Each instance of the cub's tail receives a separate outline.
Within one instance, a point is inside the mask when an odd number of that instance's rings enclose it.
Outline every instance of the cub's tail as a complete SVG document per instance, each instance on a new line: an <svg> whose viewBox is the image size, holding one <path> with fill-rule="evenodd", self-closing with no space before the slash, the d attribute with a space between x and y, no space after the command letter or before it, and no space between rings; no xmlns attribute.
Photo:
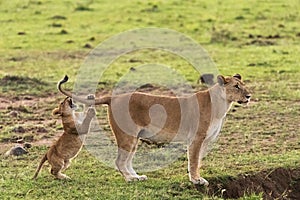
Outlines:
<svg viewBox="0 0 300 200"><path fill-rule="evenodd" d="M39 172L41 169L43 165L47 160L47 153L43 156L42 160L41 160L39 165L34 175L33 179L37 179L35 178L37 177Z"/></svg>

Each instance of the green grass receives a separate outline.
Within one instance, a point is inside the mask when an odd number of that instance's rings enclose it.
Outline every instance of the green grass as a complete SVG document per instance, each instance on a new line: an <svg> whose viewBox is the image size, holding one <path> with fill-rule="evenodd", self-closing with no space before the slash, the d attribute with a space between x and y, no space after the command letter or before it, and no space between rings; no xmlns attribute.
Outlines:
<svg viewBox="0 0 300 200"><path fill-rule="evenodd" d="M103 41L115 35L128 30L147 27L171 28L192 38L204 47L212 57L220 73L226 75L241 74L253 93L253 105L235 108L236 112L230 112L218 141L205 159L201 171L204 177L225 179L230 176L280 167L299 168L299 141L300 87L299 81L300 73L299 61L300 47L299 15L300 4L294 0L280 1L199 1L160 0L154 1L124 0L118 3L104 0L76 1L67 0L63 1L13 0L0 2L0 31L0 97L14 103L1 105L0 116L2 121L0 138L3 144L11 139L25 138L36 141L46 137L52 138L57 132L61 132L60 126L51 115L51 111L62 97L56 90L56 84L66 73L71 77L67 87L71 89L79 69L90 51ZM194 189L186 173L187 161L184 155L177 161L165 169L147 173L149 180L145 182L126 183L115 170L105 166L86 151L81 152L67 173L73 180L69 182L57 181L44 169L36 182L30 180L42 154L47 150L44 146L36 146L31 149L29 154L21 158L10 158L0 157L0 199L7 199L127 199L186 199L213 198ZM133 67L151 63L160 63L168 66L182 74L189 84L196 85L199 75L187 61L172 54L159 50L142 50L129 53L114 61L104 73L99 88L109 90ZM108 133L110 134L104 112L99 114ZM26 133L22 134L12 130L19 126L25 127ZM17 110L21 116L14 118L9 113L13 110ZM37 126L44 127L47 131L43 133L39 132ZM260 199L257 194L243 199ZM26 103L25 97L33 98L33 103ZM22 105L15 105L16 101ZM0 150L5 151L6 146Z"/></svg>

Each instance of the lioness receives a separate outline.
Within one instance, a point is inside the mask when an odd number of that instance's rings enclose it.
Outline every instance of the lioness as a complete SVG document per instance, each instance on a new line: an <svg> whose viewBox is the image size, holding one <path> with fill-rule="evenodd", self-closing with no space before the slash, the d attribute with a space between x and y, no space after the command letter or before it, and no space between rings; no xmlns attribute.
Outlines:
<svg viewBox="0 0 300 200"><path fill-rule="evenodd" d="M115 136L118 147L118 156L116 160L116 165L118 169L127 181L138 180L147 180L145 175L139 176L132 167L132 160L137 148L139 138L157 142L169 142L179 138L183 138L188 141L188 169L190 181L195 184L199 184L207 186L208 182L203 178L199 174L200 163L207 149L208 144L218 136L225 117L233 102L244 103L248 103L251 96L242 79L241 75L237 74L231 77L225 77L220 74L217 78L217 83L208 90L198 92L186 97L180 97L160 96L138 92L103 97L93 100L87 100L71 93L61 88L62 84L68 81L67 76L58 83L58 89L64 94L84 104L91 105L108 104L108 115L111 128ZM125 107L128 107L128 112Z"/></svg>
<svg viewBox="0 0 300 200"><path fill-rule="evenodd" d="M64 132L62 136L58 140L55 144L54 143L43 157L37 169L33 178L34 180L37 176L43 164L48 160L51 166L51 174L60 179L71 179L66 175L61 172L66 169L70 166L71 159L77 156L82 147L85 136L88 133L91 121L96 113L94 108L89 107L86 113L79 112L75 112L74 109L75 105L70 97L66 97L65 100L60 103L59 107L53 110L53 115L58 115L62 117L62 121Z"/></svg>

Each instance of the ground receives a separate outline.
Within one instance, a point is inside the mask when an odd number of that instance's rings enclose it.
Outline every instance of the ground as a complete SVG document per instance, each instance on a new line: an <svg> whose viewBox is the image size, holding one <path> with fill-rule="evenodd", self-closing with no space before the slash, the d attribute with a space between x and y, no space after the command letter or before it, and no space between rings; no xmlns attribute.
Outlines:
<svg viewBox="0 0 300 200"><path fill-rule="evenodd" d="M125 0L116 4L106 1L60 1L15 0L0 2L1 23L0 62L0 199L63 199L67 196L71 199L81 198L92 199L213 199L231 198L254 199L299 199L299 167L300 147L299 130L300 100L299 33L299 3L293 0L281 1L202 1L139 1ZM65 97L56 90L56 83L66 74L71 78L66 87L72 90L76 75L91 50L104 41L117 34L130 30L145 27L171 28L190 37L203 46L215 63L220 74L229 75L240 73L252 92L252 102L247 106L239 106L235 104L229 113L219 138L205 158L200 173L211 183L208 189L198 188L189 183L186 171L187 159L185 153L166 168L146 173L149 178L147 182L126 183L117 171L95 158L87 149L83 149L67 172L73 181L61 182L53 179L48 171L49 165L45 165L37 181L30 180L39 161L49 145L62 133L61 121L51 115L51 110ZM135 73L140 65L151 63L159 63L169 66L182 75L193 88L202 88L197 84L200 74L185 60L162 50L145 49L129 53L115 60L105 72L99 81L96 95L100 96L110 92L122 77L129 72ZM18 142L28 142L34 145L27 154L21 157L4 157L3 153ZM99 123L110 141L114 140L107 121L105 108L97 107ZM148 84L144 87L144 91L159 94L171 94L171 92ZM141 151L158 147L148 146L141 142Z"/></svg>
<svg viewBox="0 0 300 200"><path fill-rule="evenodd" d="M250 195L253 194L261 195L266 199L282 198L285 199L296 199L300 197L297 187L298 187L300 178L300 169L295 167L289 168L280 165L280 159L286 159L285 156L291 156L292 162L297 162L297 151L299 144L296 127L298 126L297 122L291 123L291 119L294 115L284 111L272 114L278 116L273 119L264 120L260 120L261 126L255 125L259 119L263 119L271 114L267 111L254 116L248 113L253 109L258 109L259 103L255 100L247 106L234 105L233 109L229 112L224 131L219 140L213 149L212 157L208 156L208 160L214 162L224 162L228 159L228 163L224 165L222 170L226 170L226 168L234 168L231 173L235 174L241 169L245 170L248 166L244 166L242 156L250 152L255 156L263 156L259 158L248 158L249 171L236 175L218 176L213 172L208 172L210 185L205 189L202 187L193 187L186 185L173 185L174 192L188 188L198 190L204 194L226 198L238 198L242 197L246 194ZM48 146L61 135L62 131L59 118L54 118L51 114L51 109L54 108L61 99L56 98L55 93L45 97L26 96L12 99L6 98L0 98L1 115L9 117L4 122L1 128L8 127L18 121L12 128L11 132L8 136L2 135L1 139L2 143L0 150L1 154L17 143L30 142L35 148L40 147ZM108 125L105 112L101 108L99 118L101 124L105 124L104 130L114 143L114 139ZM144 92L150 92L156 94L161 94L172 95L166 90L148 85L140 90ZM270 153L275 154L278 160L273 163L269 161L270 169L265 169L263 159L268 159ZM283 136L277 133L281 130L281 124L289 124L286 128L290 133ZM251 127L250 132L254 134L260 132L254 138L245 133L245 128L241 128L243 125ZM265 131L260 128L268 125L268 124L272 124L273 132ZM272 110L280 106L287 107L286 102L277 102ZM108 91L102 91L96 95L101 97L109 92ZM299 106L297 102L288 102L290 106ZM239 144L239 151L232 149ZM238 121L239 125L235 125ZM158 148L154 146L150 148ZM208 166L213 170L212 166Z"/></svg>

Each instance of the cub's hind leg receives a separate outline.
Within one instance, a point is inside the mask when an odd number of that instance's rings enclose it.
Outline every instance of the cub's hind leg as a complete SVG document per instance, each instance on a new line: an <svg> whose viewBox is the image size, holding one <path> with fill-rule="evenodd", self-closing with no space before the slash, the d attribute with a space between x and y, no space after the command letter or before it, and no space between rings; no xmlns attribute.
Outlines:
<svg viewBox="0 0 300 200"><path fill-rule="evenodd" d="M64 168L65 164L64 160L58 157L59 156L52 155L50 159L48 160L51 166L51 171L50 171L52 175L53 175L58 179L70 179L67 175L63 174L62 171Z"/></svg>
<svg viewBox="0 0 300 200"><path fill-rule="evenodd" d="M71 163L71 161L69 160L65 160L64 163L64 165L61 171L64 171L69 168L69 167Z"/></svg>

